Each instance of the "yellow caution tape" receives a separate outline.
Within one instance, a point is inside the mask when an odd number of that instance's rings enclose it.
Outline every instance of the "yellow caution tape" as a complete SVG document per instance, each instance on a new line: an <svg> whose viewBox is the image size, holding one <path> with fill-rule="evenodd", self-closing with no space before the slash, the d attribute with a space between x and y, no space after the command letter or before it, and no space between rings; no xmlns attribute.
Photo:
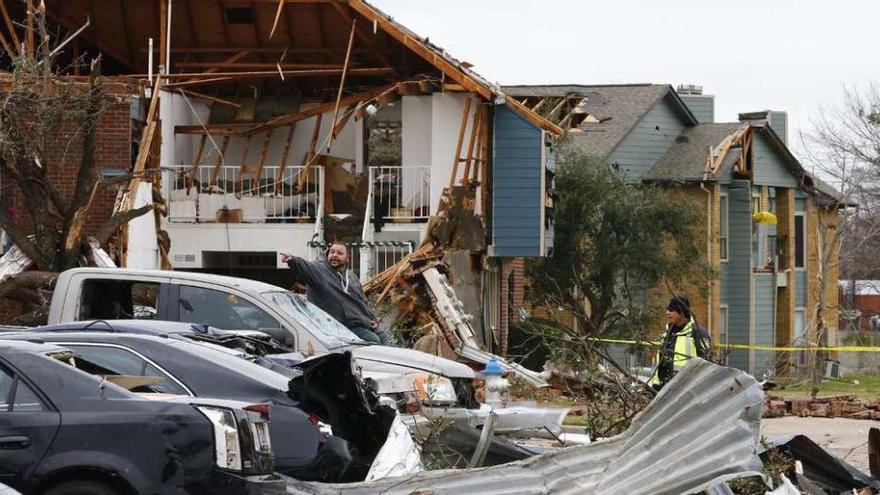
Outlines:
<svg viewBox="0 0 880 495"><path fill-rule="evenodd" d="M828 346L806 347L782 346L773 346L738 344L721 344L713 343L713 347L721 349L759 350L766 351L818 351L841 352L880 352L880 346ZM614 339L588 338L587 340L598 342L637 345L652 347L657 347L661 346L658 342Z"/></svg>

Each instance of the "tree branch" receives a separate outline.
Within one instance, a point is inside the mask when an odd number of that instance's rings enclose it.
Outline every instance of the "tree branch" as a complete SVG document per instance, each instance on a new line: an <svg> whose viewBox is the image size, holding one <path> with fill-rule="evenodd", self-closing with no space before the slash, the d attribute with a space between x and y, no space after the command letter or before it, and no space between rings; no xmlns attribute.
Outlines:
<svg viewBox="0 0 880 495"><path fill-rule="evenodd" d="M103 246L112 235L117 232L122 225L153 210L154 204L148 204L139 208L116 213L108 221L105 225L103 225L95 237L98 242Z"/></svg>

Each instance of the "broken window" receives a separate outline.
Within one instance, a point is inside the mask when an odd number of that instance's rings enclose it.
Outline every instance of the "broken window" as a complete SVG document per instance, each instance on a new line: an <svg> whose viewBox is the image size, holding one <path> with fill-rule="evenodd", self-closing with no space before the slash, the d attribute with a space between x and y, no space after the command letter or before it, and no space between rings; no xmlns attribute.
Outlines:
<svg viewBox="0 0 880 495"><path fill-rule="evenodd" d="M257 331L280 330L281 326L278 321L251 303L235 295L216 290L190 286L180 286L180 292L179 301L181 322L205 324L216 328L232 330L253 330Z"/></svg>
<svg viewBox="0 0 880 495"><path fill-rule="evenodd" d="M157 318L160 283L141 282L126 280L105 280L88 280L84 282L81 302L79 320L145 319L151 320Z"/></svg>
<svg viewBox="0 0 880 495"><path fill-rule="evenodd" d="M71 345L65 345L75 350L77 354L74 360L76 368L94 375L107 376L118 376L155 377L162 380L156 383L133 388L133 392L147 392L164 393L178 395L190 395L167 374L150 363L145 359L130 351L116 347L83 345Z"/></svg>

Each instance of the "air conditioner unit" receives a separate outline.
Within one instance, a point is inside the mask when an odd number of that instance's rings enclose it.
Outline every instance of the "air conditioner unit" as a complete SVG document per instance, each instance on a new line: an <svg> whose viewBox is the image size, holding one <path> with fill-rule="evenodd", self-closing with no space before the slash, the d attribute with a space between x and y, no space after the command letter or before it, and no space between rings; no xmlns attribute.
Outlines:
<svg viewBox="0 0 880 495"><path fill-rule="evenodd" d="M196 262L196 258L195 254L174 254L172 259L174 263L179 263L192 264Z"/></svg>

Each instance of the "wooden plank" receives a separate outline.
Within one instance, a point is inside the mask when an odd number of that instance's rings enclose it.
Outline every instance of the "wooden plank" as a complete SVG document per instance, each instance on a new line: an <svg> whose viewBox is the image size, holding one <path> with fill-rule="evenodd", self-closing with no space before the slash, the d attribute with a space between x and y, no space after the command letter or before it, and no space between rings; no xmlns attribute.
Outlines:
<svg viewBox="0 0 880 495"><path fill-rule="evenodd" d="M12 51L7 41L5 36L3 34L2 30L0 30L0 44L1 42L5 51L8 55L11 60L13 60L16 58L16 54Z"/></svg>
<svg viewBox="0 0 880 495"><path fill-rule="evenodd" d="M474 160L474 152L477 136L480 131L481 113L481 109L479 103L474 112L471 125L471 133L469 141L464 170L462 178L461 184L466 186L468 184L471 171L471 167Z"/></svg>
<svg viewBox="0 0 880 495"><path fill-rule="evenodd" d="M351 50L353 45L356 26L356 20L353 20L351 24L350 34L343 67L343 71L341 77L340 84L334 108L333 118L331 126L330 138L328 139L327 152L329 153L332 142L336 134L336 129L340 102L344 89L346 76L350 62Z"/></svg>
<svg viewBox="0 0 880 495"><path fill-rule="evenodd" d="M255 171L254 172L256 184L256 187L258 190L261 184L261 179L262 173L267 155L268 148L274 129L273 129L266 133ZM254 189L253 184L250 189Z"/></svg>
<svg viewBox="0 0 880 495"><path fill-rule="evenodd" d="M359 104L354 104L347 107L345 112L339 120L336 125L331 139L335 139L340 131L345 127L347 123L355 114L355 109Z"/></svg>
<svg viewBox="0 0 880 495"><path fill-rule="evenodd" d="M278 70L268 70L264 71L246 71L200 72L165 74L161 76L165 79L170 80L187 79L209 77L253 78L260 77L273 77L278 76ZM287 70L283 71L285 77L335 76L342 74L342 68L334 68L330 69L315 69ZM370 68L357 68L349 69L348 74L353 75L374 76L388 74L392 72L392 68L388 67L374 67ZM147 76L144 74L129 74L121 77L142 79ZM274 63L271 67L275 67Z"/></svg>
<svg viewBox="0 0 880 495"><path fill-rule="evenodd" d="M535 106L530 109L537 114L539 110L547 103L548 99L549 98L545 97L539 100L537 104L533 105Z"/></svg>
<svg viewBox="0 0 880 495"><path fill-rule="evenodd" d="M240 108L243 106L241 104L220 98L184 89L178 89L178 91L186 95L191 97L213 102L227 106L235 108Z"/></svg>
<svg viewBox="0 0 880 495"><path fill-rule="evenodd" d="M160 96L161 80L157 76L156 89L151 100L147 115L147 123L141 140L136 159L132 172L133 177L129 184L128 192L124 198L120 206L120 211L128 211L135 202L139 187L146 164L153 146L153 141L158 131L158 112Z"/></svg>
<svg viewBox="0 0 880 495"><path fill-rule="evenodd" d="M243 132L253 127L253 124L216 124L203 126L201 125L183 125L175 126L175 134L183 134L196 135L209 134L219 136L235 136L242 135Z"/></svg>
<svg viewBox="0 0 880 495"><path fill-rule="evenodd" d="M196 170L198 167L201 161L208 136L206 134L201 136L201 137L197 151L193 161L192 170Z"/></svg>
<svg viewBox="0 0 880 495"><path fill-rule="evenodd" d="M554 118L557 114L565 105L568 101L568 97L563 97L553 109L549 113L546 118L552 122Z"/></svg>
<svg viewBox="0 0 880 495"><path fill-rule="evenodd" d="M308 172L316 156L317 145L319 138L322 121L323 113L319 113L316 117L313 131L308 150L304 154L301 166L302 167L297 176L296 191L301 193L308 179Z"/></svg>
<svg viewBox="0 0 880 495"><path fill-rule="evenodd" d="M288 134L285 143L284 149L275 182L275 189L274 187L275 194L278 194L279 185L281 185L283 180L284 174L289 156L291 144L296 124L295 122L289 126Z"/></svg>
<svg viewBox="0 0 880 495"><path fill-rule="evenodd" d="M227 82L235 82L236 80L230 77L218 77L216 78L200 79L167 84L165 87L167 89L177 89L185 87L196 86L205 84Z"/></svg>
<svg viewBox="0 0 880 495"><path fill-rule="evenodd" d="M224 161L226 151L230 140L230 136L223 136L223 144L221 145L215 165L209 184L210 186L214 186L216 184L222 165Z"/></svg>
<svg viewBox="0 0 880 495"><path fill-rule="evenodd" d="M388 58L380 48L371 34L366 32L360 27L358 27L356 33L361 41L371 48L369 53L375 56L384 66L394 67L394 65ZM345 24L353 24L355 19L349 12L349 10L340 3L342 2L334 2L331 4L343 20Z"/></svg>
<svg viewBox="0 0 880 495"><path fill-rule="evenodd" d="M457 141L455 155L450 179L448 192L451 193L453 187L457 176L463 142L470 110L472 98L467 97L465 103L462 116L459 133Z"/></svg>
<svg viewBox="0 0 880 495"><path fill-rule="evenodd" d="M278 0L278 4L275 15L271 30L268 38L271 40L275 33L282 15L286 3L285 0Z"/></svg>
<svg viewBox="0 0 880 495"><path fill-rule="evenodd" d="M245 133L245 135L252 135L267 131L269 129L283 126L321 114L331 111L335 106L336 103L331 101L306 110L282 116L277 117L263 124L258 125ZM344 97L340 101L340 105L349 105L368 100L377 97L382 94L396 89L396 83L392 83L387 85Z"/></svg>
<svg viewBox="0 0 880 495"><path fill-rule="evenodd" d="M33 0L27 0L26 4L27 10L27 24L26 28L27 46L29 57L34 58L36 53L35 50L35 33L34 18L35 14Z"/></svg>
<svg viewBox="0 0 880 495"><path fill-rule="evenodd" d="M168 8L167 0L158 0L159 6L159 49L158 66L164 67L166 61L168 48L167 43ZM171 68L165 67L165 70L167 71Z"/></svg>
<svg viewBox="0 0 880 495"><path fill-rule="evenodd" d="M7 10L5 1L0 1L0 12L4 18L5 23L9 31L12 42L16 52L20 55L20 50L21 42L16 33L15 28L9 15Z"/></svg>
<svg viewBox="0 0 880 495"><path fill-rule="evenodd" d="M183 69L208 69L203 73L209 73L214 74L221 69L265 70L272 69L276 69L280 65L283 70L289 70L330 69L341 70L343 67L338 64L298 63L286 63L282 64L275 62L236 62L233 56L225 61L211 62L181 62L175 63L175 67ZM249 54L246 52L240 52L243 56Z"/></svg>

